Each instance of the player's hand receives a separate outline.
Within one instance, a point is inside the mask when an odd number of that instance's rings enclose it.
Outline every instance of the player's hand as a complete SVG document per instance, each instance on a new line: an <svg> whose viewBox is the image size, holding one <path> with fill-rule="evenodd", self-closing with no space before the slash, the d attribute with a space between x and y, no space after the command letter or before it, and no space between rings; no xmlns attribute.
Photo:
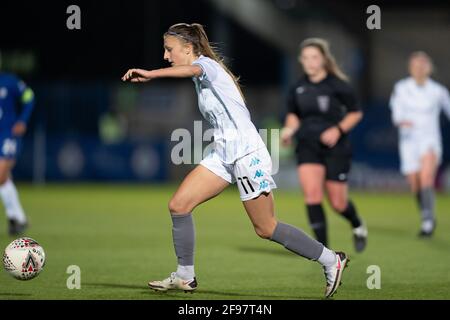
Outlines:
<svg viewBox="0 0 450 320"><path fill-rule="evenodd" d="M331 148L335 146L340 138L341 137L341 133L337 127L333 127L328 129L322 133L320 139L322 143Z"/></svg>
<svg viewBox="0 0 450 320"><path fill-rule="evenodd" d="M281 131L281 139L282 145L286 147L291 145L292 143L292 138L295 132L292 128L286 127L284 127Z"/></svg>
<svg viewBox="0 0 450 320"><path fill-rule="evenodd" d="M403 121L401 122L397 125L401 128L409 128L413 127L413 123L409 121Z"/></svg>
<svg viewBox="0 0 450 320"><path fill-rule="evenodd" d="M152 79L150 71L145 70L141 69L129 69L122 78L122 81L141 82L146 82L151 80Z"/></svg>
<svg viewBox="0 0 450 320"><path fill-rule="evenodd" d="M23 136L26 132L26 130L27 128L25 123L20 121L15 124L12 129L12 134L15 136Z"/></svg>

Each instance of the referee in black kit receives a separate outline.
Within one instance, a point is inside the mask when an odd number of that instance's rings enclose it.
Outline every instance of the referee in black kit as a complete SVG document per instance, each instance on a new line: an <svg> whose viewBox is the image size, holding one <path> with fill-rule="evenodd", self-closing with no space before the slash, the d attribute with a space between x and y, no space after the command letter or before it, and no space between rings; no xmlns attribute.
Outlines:
<svg viewBox="0 0 450 320"><path fill-rule="evenodd" d="M352 227L355 249L358 253L365 249L367 242L367 229L358 215L355 207L348 197L348 174L350 170L352 153L348 133L361 121L363 114L358 104L354 93L348 82L347 76L341 71L330 51L327 41L317 38L311 38L301 42L299 59L305 74L290 91L288 99L288 111L281 135L282 143L286 146L291 144L293 136L297 141L296 152L298 168L298 177L303 190L310 224L318 241L327 246L327 225L322 203L325 190L330 203L334 210L348 220Z"/></svg>

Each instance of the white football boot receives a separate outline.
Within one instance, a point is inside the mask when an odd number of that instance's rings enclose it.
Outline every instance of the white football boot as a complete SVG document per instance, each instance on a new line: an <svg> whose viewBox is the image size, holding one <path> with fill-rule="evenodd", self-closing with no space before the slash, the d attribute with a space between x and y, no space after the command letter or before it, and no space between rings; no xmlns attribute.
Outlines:
<svg viewBox="0 0 450 320"><path fill-rule="evenodd" d="M436 227L436 221L434 220L427 220L422 222L422 226L420 231L418 235L421 238L428 238L432 237L433 234Z"/></svg>
<svg viewBox="0 0 450 320"><path fill-rule="evenodd" d="M198 285L195 277L189 280L184 280L177 276L176 272L173 272L168 278L161 281L152 281L147 284L152 289L156 291L162 291L164 292L170 290L181 290L192 293L196 290Z"/></svg>
<svg viewBox="0 0 450 320"><path fill-rule="evenodd" d="M362 224L360 227L356 228L353 229L353 232L354 244L356 252L360 253L361 252L366 248L367 244L368 231L366 226Z"/></svg>
<svg viewBox="0 0 450 320"><path fill-rule="evenodd" d="M336 262L332 266L328 267L324 267L324 272L326 279L325 298L329 298L333 296L336 292L338 288L341 284L342 275L344 270L347 266L349 260L346 254L342 252L336 252Z"/></svg>

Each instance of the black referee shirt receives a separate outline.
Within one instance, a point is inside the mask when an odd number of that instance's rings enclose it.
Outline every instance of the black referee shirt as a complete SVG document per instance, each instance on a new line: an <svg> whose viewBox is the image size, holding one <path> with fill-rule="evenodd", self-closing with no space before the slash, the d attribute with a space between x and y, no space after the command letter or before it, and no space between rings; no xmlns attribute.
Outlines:
<svg viewBox="0 0 450 320"><path fill-rule="evenodd" d="M307 76L300 79L294 87L290 90L288 98L288 112L295 114L299 117L301 124L300 128L297 133L297 138L316 141L320 140L320 135L327 129L338 124L344 118L347 113L361 110L353 90L348 83L332 75L328 75L325 79L318 83L312 83Z"/></svg>

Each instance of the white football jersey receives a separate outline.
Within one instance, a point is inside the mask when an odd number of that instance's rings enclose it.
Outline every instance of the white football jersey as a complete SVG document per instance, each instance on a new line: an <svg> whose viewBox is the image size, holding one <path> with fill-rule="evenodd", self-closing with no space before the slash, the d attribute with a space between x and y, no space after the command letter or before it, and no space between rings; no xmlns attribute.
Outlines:
<svg viewBox="0 0 450 320"><path fill-rule="evenodd" d="M211 124L214 129L214 150L223 162L229 164L246 155L265 146L259 134L251 120L250 114L240 93L231 76L214 60L204 56L200 56L192 65L199 65L203 71L202 76L193 78L198 96L198 102L200 111L206 120Z"/></svg>
<svg viewBox="0 0 450 320"><path fill-rule="evenodd" d="M397 126L400 122L407 121L412 123L412 128L400 128L400 137L410 137L414 139L426 136L427 137L434 138L440 141L441 137L439 119L442 109L450 120L450 98L448 90L444 86L429 78L424 85L418 85L416 81L411 77L403 79L396 83L390 101L390 105L392 112L392 120Z"/></svg>

